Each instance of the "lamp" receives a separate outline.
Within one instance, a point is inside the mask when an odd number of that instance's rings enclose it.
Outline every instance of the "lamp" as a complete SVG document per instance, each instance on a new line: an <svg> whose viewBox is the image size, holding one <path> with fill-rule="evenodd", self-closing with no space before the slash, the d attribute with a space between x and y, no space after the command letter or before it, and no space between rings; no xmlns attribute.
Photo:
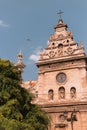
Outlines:
<svg viewBox="0 0 87 130"><path fill-rule="evenodd" d="M77 111L74 109L71 113L70 117L68 118L67 116L68 112L66 110L64 113L65 119L68 121L66 122L71 122L71 129L73 130L73 123L74 121L78 121L76 115Z"/></svg>

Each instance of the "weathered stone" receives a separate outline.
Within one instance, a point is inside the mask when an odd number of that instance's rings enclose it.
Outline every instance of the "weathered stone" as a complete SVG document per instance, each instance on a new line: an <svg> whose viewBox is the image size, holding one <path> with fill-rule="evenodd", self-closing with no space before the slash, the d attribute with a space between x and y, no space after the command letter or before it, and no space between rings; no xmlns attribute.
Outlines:
<svg viewBox="0 0 87 130"><path fill-rule="evenodd" d="M28 86L23 85L23 87L27 88L31 88L32 92L36 94L36 99L33 103L39 104L42 109L44 109L51 118L51 124L48 129L51 130L72 130L72 124L74 128L74 130L86 130L87 128L87 57L84 51L83 45L82 42L79 48L78 44L73 39L73 35L71 31L67 31L67 25L63 23L63 19L59 19L58 24L53 28L55 29L55 33L50 36L49 40L49 44L46 49L41 52L40 57L40 58L36 64L38 68L38 77L37 81L32 81L31 83L33 83L33 88L32 85L28 80ZM67 116L64 116L65 112L67 112Z"/></svg>

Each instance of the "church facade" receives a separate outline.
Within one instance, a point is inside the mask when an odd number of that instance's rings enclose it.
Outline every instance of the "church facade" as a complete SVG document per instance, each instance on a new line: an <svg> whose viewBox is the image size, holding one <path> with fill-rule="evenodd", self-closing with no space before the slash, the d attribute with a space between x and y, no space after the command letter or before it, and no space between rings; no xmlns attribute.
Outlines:
<svg viewBox="0 0 87 130"><path fill-rule="evenodd" d="M45 49L40 52L40 57L36 64L38 68L38 79L34 81L24 81L22 86L28 89L34 93L36 97L33 103L39 104L42 109L46 111L46 113L50 116L51 122L49 126L48 130L87 130L87 57L84 50L83 44L81 41L80 45L74 40L72 32L67 29L68 28L67 23L66 25L60 17L57 24L54 28L55 31L53 35L52 33L49 38L49 43Z"/></svg>

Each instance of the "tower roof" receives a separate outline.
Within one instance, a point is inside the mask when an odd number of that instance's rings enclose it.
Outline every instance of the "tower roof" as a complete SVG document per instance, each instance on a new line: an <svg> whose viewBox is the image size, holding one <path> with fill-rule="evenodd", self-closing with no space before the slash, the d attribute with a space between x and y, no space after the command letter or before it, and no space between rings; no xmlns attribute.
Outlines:
<svg viewBox="0 0 87 130"><path fill-rule="evenodd" d="M68 27L67 24L64 24L62 19L59 19L58 22L58 24L54 26L55 31L57 28L65 27L66 29Z"/></svg>
<svg viewBox="0 0 87 130"><path fill-rule="evenodd" d="M46 62L48 63L56 61L71 59L74 57L74 58L77 57L83 56L83 58L85 54L83 46L81 46L79 47L77 42L76 41L75 42L73 38L73 34L72 32L67 30L68 27L67 24L64 23L61 17L60 18L58 21L58 24L54 27L55 31L54 34L51 34L49 39L49 43L45 49L41 51L39 61L35 64L39 65L40 63L40 65L46 63Z"/></svg>
<svg viewBox="0 0 87 130"><path fill-rule="evenodd" d="M20 52L18 54L18 62L14 65L17 66L20 70L21 72L25 67L24 63L22 62L23 56L22 51L21 53L21 49Z"/></svg>

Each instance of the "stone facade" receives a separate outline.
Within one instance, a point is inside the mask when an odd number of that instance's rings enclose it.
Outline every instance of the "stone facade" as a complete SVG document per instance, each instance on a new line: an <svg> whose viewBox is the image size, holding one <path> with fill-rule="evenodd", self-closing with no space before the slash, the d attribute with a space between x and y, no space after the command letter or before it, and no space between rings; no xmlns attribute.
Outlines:
<svg viewBox="0 0 87 130"><path fill-rule="evenodd" d="M82 41L78 47L78 42L74 41L74 40L72 32L67 30L68 26L64 23L62 19L59 19L58 23L57 24L54 28L55 29L55 33L51 35L50 34L49 42L48 46L43 50L40 53L40 57L37 63L36 64L38 68L38 77L37 81L29 81L23 82L23 87L24 87L30 90L36 95L36 100L32 103L40 104L41 108L45 110L50 117L51 119L51 123L48 129L49 130L78 130L76 129L82 130L86 130L87 128L87 57L84 50L83 44Z"/></svg>

